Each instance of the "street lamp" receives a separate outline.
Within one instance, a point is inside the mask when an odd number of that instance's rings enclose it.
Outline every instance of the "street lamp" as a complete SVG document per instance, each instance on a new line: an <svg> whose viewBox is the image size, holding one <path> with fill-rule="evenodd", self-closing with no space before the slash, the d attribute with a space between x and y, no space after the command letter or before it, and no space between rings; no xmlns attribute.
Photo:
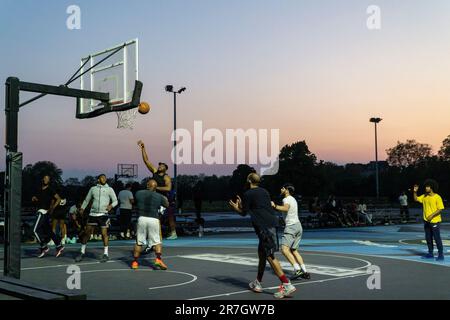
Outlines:
<svg viewBox="0 0 450 320"><path fill-rule="evenodd" d="M166 85L165 90L165 91L169 93L173 93L174 99L174 121L173 119L174 127L174 160L174 170L173 187L174 193L173 191L174 197L175 206L174 210L177 210L177 169L176 148L176 98L177 94L180 94L186 90L186 88L182 86L179 90L175 91L174 92L173 85Z"/></svg>
<svg viewBox="0 0 450 320"><path fill-rule="evenodd" d="M379 198L379 180L378 161L377 141L377 124L382 121L382 119L377 117L372 117L371 119L370 117L370 122L374 123L375 129L375 160L376 180L376 195L377 201Z"/></svg>

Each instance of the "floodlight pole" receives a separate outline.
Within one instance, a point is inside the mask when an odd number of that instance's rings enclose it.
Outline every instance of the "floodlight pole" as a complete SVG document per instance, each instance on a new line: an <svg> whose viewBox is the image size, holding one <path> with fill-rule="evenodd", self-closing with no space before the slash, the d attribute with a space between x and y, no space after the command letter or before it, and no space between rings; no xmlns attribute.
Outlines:
<svg viewBox="0 0 450 320"><path fill-rule="evenodd" d="M173 120L174 128L173 154L174 168L174 174L172 186L174 197L174 203L175 209L174 207L175 213L178 208L177 191L177 155L176 150L177 142L176 131L177 127L176 120L176 102L177 94L180 94L186 90L185 86L181 88L177 91L174 91L172 85L167 85L165 88L166 92L173 93L174 101L174 116Z"/></svg>
<svg viewBox="0 0 450 320"><path fill-rule="evenodd" d="M375 117L370 119L370 122L374 123L375 129L375 161L376 181L376 198L378 201L379 197L379 178L378 159L378 153L377 130L377 124L383 119L379 118L375 118Z"/></svg>

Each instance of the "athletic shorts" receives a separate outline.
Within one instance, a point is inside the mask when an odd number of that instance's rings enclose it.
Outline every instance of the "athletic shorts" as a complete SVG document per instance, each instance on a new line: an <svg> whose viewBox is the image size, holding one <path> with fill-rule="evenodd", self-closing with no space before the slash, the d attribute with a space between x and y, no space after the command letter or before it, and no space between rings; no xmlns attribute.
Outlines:
<svg viewBox="0 0 450 320"><path fill-rule="evenodd" d="M88 218L87 225L92 226L97 226L101 228L109 228L110 226L110 220L108 216L107 215L104 215L100 216L89 216Z"/></svg>
<svg viewBox="0 0 450 320"><path fill-rule="evenodd" d="M160 222L159 219L148 217L142 216L138 218L136 244L140 246L146 245L150 247L161 244Z"/></svg>
<svg viewBox="0 0 450 320"><path fill-rule="evenodd" d="M296 223L296 224L286 226L283 234L281 244L292 249L297 249L301 240L303 231L302 227L300 223Z"/></svg>
<svg viewBox="0 0 450 320"><path fill-rule="evenodd" d="M53 220L66 220L67 216L66 217L66 212L62 210L60 211L58 210L57 212L56 210L52 213L51 218Z"/></svg>
<svg viewBox="0 0 450 320"><path fill-rule="evenodd" d="M270 256L274 254L275 252L279 251L279 242L278 237L277 228L274 227L270 228L263 228L255 227L255 230L257 235L259 239L259 244L258 248L259 250L263 250L266 254L266 256Z"/></svg>

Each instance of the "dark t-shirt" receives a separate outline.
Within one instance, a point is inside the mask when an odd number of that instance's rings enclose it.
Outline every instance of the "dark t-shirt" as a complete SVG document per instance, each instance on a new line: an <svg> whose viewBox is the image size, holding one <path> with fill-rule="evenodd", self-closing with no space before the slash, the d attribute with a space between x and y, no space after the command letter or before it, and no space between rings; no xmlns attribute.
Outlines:
<svg viewBox="0 0 450 320"><path fill-rule="evenodd" d="M146 190L141 190L136 192L135 198L138 212L139 216L158 218L159 216L159 211L160 207L166 204L164 197L160 194L154 191Z"/></svg>
<svg viewBox="0 0 450 320"><path fill-rule="evenodd" d="M51 203L54 198L54 195L57 193L51 187L47 187L46 189L39 188L39 190L37 191L35 196L38 198L37 208L39 209L43 209L48 210L50 207Z"/></svg>
<svg viewBox="0 0 450 320"><path fill-rule="evenodd" d="M244 193L242 206L244 215L250 214L253 225L258 228L268 228L277 227L279 223L278 217L271 205L271 199L268 191L263 188L257 187L259 188L250 189Z"/></svg>

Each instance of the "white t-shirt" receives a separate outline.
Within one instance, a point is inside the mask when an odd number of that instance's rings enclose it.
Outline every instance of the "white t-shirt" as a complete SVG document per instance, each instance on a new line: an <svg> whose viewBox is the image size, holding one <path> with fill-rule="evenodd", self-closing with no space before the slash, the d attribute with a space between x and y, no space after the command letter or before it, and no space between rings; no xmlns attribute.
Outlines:
<svg viewBox="0 0 450 320"><path fill-rule="evenodd" d="M133 199L134 199L132 192L129 190L125 189L125 190L120 191L118 195L118 199L120 203L120 208L125 209L132 209L132 204L130 200Z"/></svg>
<svg viewBox="0 0 450 320"><path fill-rule="evenodd" d="M408 204L407 198L408 199L407 195L401 195L399 198L400 205L403 206L407 206Z"/></svg>
<svg viewBox="0 0 450 320"><path fill-rule="evenodd" d="M74 206L71 206L69 210L69 214L72 215L77 213L78 209L76 205L72 205Z"/></svg>
<svg viewBox="0 0 450 320"><path fill-rule="evenodd" d="M297 202L294 197L290 196L283 198L283 204L289 204L289 209L286 216L285 221L286 226L291 225L298 223L300 223L298 216L298 207Z"/></svg>
<svg viewBox="0 0 450 320"><path fill-rule="evenodd" d="M366 214L367 208L366 204L359 204L357 210L359 213Z"/></svg>

